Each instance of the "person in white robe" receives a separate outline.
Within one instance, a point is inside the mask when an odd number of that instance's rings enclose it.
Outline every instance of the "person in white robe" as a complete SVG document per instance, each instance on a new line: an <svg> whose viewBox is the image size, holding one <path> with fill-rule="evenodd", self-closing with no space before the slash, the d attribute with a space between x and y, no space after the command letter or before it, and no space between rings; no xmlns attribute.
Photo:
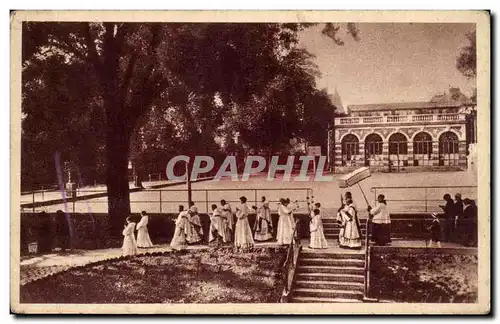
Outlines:
<svg viewBox="0 0 500 324"><path fill-rule="evenodd" d="M338 214L338 218L341 223L341 229L339 233L339 246L343 248L356 249L360 249L362 245L361 233L359 221L357 214L357 212L351 199L347 199L344 208L340 210Z"/></svg>
<svg viewBox="0 0 500 324"><path fill-rule="evenodd" d="M244 197L240 197L241 204L236 208L236 215L237 219L235 229L235 235L234 244L236 248L244 249L252 247L254 244L254 242L250 225L249 226L248 216L250 212L249 208L246 204L247 199L243 196Z"/></svg>
<svg viewBox="0 0 500 324"><path fill-rule="evenodd" d="M220 246L224 242L226 242L226 225L222 216L221 210L213 203L211 207L212 211L210 214L210 222L211 220L209 235L209 244L213 244L216 246Z"/></svg>
<svg viewBox="0 0 500 324"><path fill-rule="evenodd" d="M341 206L338 210L337 215L337 222L340 228L338 240L340 244L340 237L342 237L344 232L344 220L340 211L344 209L346 205L346 201L349 200L353 201L351 192L347 191L347 193L346 191L343 197L341 194ZM352 204L353 208L357 209L356 208L354 202Z"/></svg>
<svg viewBox="0 0 500 324"><path fill-rule="evenodd" d="M153 244L150 238L147 226L148 224L148 216L146 212L147 211L142 211L141 214L141 219L138 224L137 222L136 228L137 232L137 246L140 248L148 248L153 247Z"/></svg>
<svg viewBox="0 0 500 324"><path fill-rule="evenodd" d="M190 217L189 220L189 225L188 231L187 240L189 244L193 244L200 243L202 240L203 234L203 230L200 218L198 213L198 209L195 205L194 202L190 202L189 212L188 212Z"/></svg>
<svg viewBox="0 0 500 324"><path fill-rule="evenodd" d="M391 243L391 222L390 215L384 195L380 194L377 198L377 203L375 207L368 206L368 210L372 225L371 230L371 237L376 245L383 246Z"/></svg>
<svg viewBox="0 0 500 324"><path fill-rule="evenodd" d="M123 241L122 250L124 256L134 255L137 254L137 245L134 233L136 225L136 223L132 221L131 216L126 219L127 224L126 224L122 233L124 237Z"/></svg>
<svg viewBox="0 0 500 324"><path fill-rule="evenodd" d="M296 208L289 207L289 199L281 199L278 207L278 211L279 219L277 229L277 243L280 245L284 245L292 243L293 238L292 236L295 229L295 221L293 216L293 212Z"/></svg>
<svg viewBox="0 0 500 324"><path fill-rule="evenodd" d="M234 241L233 240L234 226L234 215L232 211L232 209L229 203L227 203L224 199L222 200L221 201L221 216L225 225L226 234L224 238L225 243Z"/></svg>
<svg viewBox="0 0 500 324"><path fill-rule="evenodd" d="M321 216L320 209L316 208L313 211L313 216L310 222L310 243L309 247L313 249L324 249L328 248L327 241L324 234L322 221Z"/></svg>
<svg viewBox="0 0 500 324"><path fill-rule="evenodd" d="M180 205L179 208L179 213L177 219L176 219L174 235L170 245L172 249L177 250L182 250L187 249L187 235L189 231L190 224L189 223L189 215L187 210L184 210L184 206Z"/></svg>
<svg viewBox="0 0 500 324"><path fill-rule="evenodd" d="M261 198L261 202L257 210L257 216L254 224L254 228L255 234L254 239L257 241L267 241L273 239L272 230L273 226L272 225L271 212L269 207L269 203L264 196Z"/></svg>

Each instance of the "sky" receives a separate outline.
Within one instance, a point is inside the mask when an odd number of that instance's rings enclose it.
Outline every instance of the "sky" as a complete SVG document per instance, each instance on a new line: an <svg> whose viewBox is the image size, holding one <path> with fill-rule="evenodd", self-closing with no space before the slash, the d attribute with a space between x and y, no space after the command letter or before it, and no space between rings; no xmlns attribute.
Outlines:
<svg viewBox="0 0 500 324"><path fill-rule="evenodd" d="M337 87L345 109L346 105L361 104L418 101L428 101L433 95L447 92L450 86L459 87L464 94L470 95L475 85L475 80L467 80L455 67L456 59L462 47L467 45L466 33L474 30L475 24L429 23L358 23L360 41L356 41L343 31L340 35L346 44L342 46L336 45L332 40L321 34L322 25L315 26L301 33L299 45L316 56L315 62L323 76L317 80L318 88L327 88L330 94L334 94Z"/></svg>

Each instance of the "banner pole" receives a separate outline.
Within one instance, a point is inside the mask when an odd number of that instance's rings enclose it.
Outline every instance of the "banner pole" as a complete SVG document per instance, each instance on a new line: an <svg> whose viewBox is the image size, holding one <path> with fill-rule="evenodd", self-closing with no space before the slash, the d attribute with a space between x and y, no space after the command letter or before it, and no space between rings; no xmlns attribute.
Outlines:
<svg viewBox="0 0 500 324"><path fill-rule="evenodd" d="M357 183L359 188L361 191L366 202L367 206L369 206L369 203L367 199L366 195L365 195L363 190L359 183L359 182Z"/></svg>

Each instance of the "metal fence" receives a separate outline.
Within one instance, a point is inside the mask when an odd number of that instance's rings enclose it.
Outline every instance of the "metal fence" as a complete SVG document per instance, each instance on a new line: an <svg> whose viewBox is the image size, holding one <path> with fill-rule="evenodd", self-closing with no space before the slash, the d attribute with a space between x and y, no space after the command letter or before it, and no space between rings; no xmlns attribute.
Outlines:
<svg viewBox="0 0 500 324"><path fill-rule="evenodd" d="M233 188L211 189L192 189L192 200L196 205L201 213L209 212L212 204L219 204L222 199L231 204L234 205L240 202L239 197L246 196L248 206L257 206L263 196L272 204L271 208L275 210L280 198L288 198L293 202L298 201L301 210L307 210L307 197L313 196L313 188L281 188L245 189ZM34 200L28 204L25 203L21 205L21 212L33 212L42 211L53 212L60 210L71 212L87 212L106 213L108 200L107 194L106 190L79 190L76 199L72 197L68 197L64 203L60 197L51 204L49 200L42 203ZM183 204L186 209L188 202L188 189L145 189L136 192L130 193L130 201L132 212L137 212L145 210L151 213L165 213L170 212L174 213L178 211L178 206Z"/></svg>
<svg viewBox="0 0 500 324"><path fill-rule="evenodd" d="M415 187L401 186L387 187L378 186L370 188L374 195L374 201L377 201L378 194L384 194L385 198L388 203L388 208L391 213L416 213L423 212L428 213L432 212L439 213L443 211L439 206L445 204L443 197L446 194L450 194L453 198L456 193L460 193L463 199L466 198L476 200L477 196L477 186L419 186Z"/></svg>

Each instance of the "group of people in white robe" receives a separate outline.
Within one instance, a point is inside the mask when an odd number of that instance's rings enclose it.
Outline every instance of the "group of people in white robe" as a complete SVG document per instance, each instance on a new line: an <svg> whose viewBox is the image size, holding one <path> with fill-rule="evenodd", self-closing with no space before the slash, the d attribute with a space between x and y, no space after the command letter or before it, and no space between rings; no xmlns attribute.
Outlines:
<svg viewBox="0 0 500 324"><path fill-rule="evenodd" d="M219 205L211 204L210 225L208 236L209 245L220 246L227 243L232 244L237 248L244 249L252 247L256 241L263 242L273 240L273 225L269 203L266 197L262 197L259 206L248 207L246 197L242 196L240 200L240 204L233 210L230 204L222 199ZM204 234L197 207L190 201L188 210L184 210L184 206L179 205L179 213L176 220L174 235L170 245L173 250L182 250L187 248L189 244L196 244L202 242ZM337 221L340 227L338 243L341 248L358 249L362 248L362 236L357 209L353 202L351 192L346 192L342 199L342 204L337 213ZM122 249L124 255L135 255L139 248L147 248L153 246L147 229L148 217L144 210L141 214L141 221L137 224L129 217L123 232L124 240ZM276 242L280 245L287 245L291 243L296 235L296 221L293 214L299 207L297 201L293 205L289 198L281 198L278 204L278 214L279 218L276 230ZM383 195L379 195L377 204L374 208L368 206L369 216L372 222L372 238L377 245L384 245L390 242L390 219L386 201ZM325 249L329 247L324 234L320 204L308 199L310 242L309 247L313 249ZM248 218L251 210L255 210L256 216L252 232ZM137 241L134 234L137 229Z"/></svg>
<svg viewBox="0 0 500 324"><path fill-rule="evenodd" d="M273 225L269 201L263 196L258 206L249 207L247 204L247 198L243 196L240 199L240 204L233 210L230 204L224 200L221 200L220 205L212 204L209 215L210 219L210 227L208 235L209 244L215 246L220 246L227 243L234 244L235 248L244 249L252 247L256 241L261 242L269 241L273 239ZM176 221L176 226L173 238L171 242L171 248L178 250L186 249L189 244L199 243L203 234L199 220L198 212L193 203L190 203L190 209L185 212L183 206L179 206L179 214ZM292 241L295 228L295 223L293 213L299 205L291 207L290 199L281 198L278 207L279 220L277 226L277 233L276 240L278 244L288 244ZM252 229L249 222L248 217L252 210L256 213L256 218Z"/></svg>
<svg viewBox="0 0 500 324"><path fill-rule="evenodd" d="M142 210L141 215L141 220L136 224L130 216L126 220L126 224L122 233L124 237L122 248L123 254L124 256L137 254L139 248L149 248L154 246L150 238L147 226L149 218L146 212ZM137 230L137 239L134 235Z"/></svg>
<svg viewBox="0 0 500 324"><path fill-rule="evenodd" d="M198 209L193 202L189 202L189 209L184 211L184 206L180 205L179 208L179 213L175 225L175 230L173 238L171 242L171 248L181 250L187 248L187 244L194 244L198 243L202 241L203 233L203 229L200 218L198 213Z"/></svg>

